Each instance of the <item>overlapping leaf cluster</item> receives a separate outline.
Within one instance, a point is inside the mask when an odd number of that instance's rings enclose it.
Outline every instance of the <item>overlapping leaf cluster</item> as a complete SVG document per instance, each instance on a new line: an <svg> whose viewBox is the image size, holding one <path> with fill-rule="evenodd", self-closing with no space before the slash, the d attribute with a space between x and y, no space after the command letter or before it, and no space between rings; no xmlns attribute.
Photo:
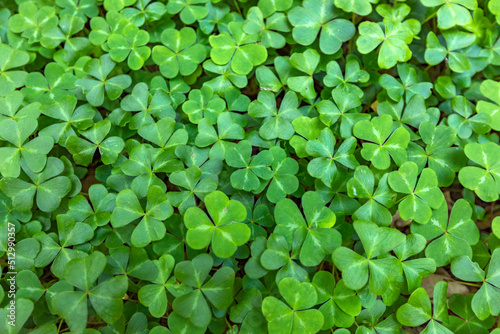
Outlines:
<svg viewBox="0 0 500 334"><path fill-rule="evenodd" d="M500 191L500 0L0 0L0 262L3 272L0 283L0 333L73 334L262 333L404 333L410 326L424 333L496 333L500 306L500 220L495 218ZM16 326L9 325L8 266L8 228L15 226ZM439 270L450 275L430 290L423 287L423 279ZM470 287L468 296L447 293L447 280Z"/></svg>

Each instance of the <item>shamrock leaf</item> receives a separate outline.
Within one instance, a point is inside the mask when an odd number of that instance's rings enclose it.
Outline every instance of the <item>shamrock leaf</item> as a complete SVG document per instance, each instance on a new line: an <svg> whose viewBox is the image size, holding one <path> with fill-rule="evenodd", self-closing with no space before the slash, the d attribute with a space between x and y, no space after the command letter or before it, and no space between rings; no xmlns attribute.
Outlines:
<svg viewBox="0 0 500 334"><path fill-rule="evenodd" d="M88 193L90 202L82 195L77 195L70 200L68 205L69 209L68 214L76 220L84 222L94 228L98 226L103 226L108 223L111 217L111 214L115 206L116 195L112 193L109 193L107 189L101 184L94 184L89 188Z"/></svg>
<svg viewBox="0 0 500 334"><path fill-rule="evenodd" d="M361 99L364 95L363 91L355 83L364 83L368 81L370 77L367 71L361 69L359 61L354 57L349 57L345 65L345 75L343 74L339 64L335 61L331 61L327 64L326 71L326 76L322 79L326 87L334 87L340 90L345 94L355 94Z"/></svg>
<svg viewBox="0 0 500 334"><path fill-rule="evenodd" d="M437 15L438 27L444 30L449 29L457 25L464 26L469 25L472 21L472 17L469 10L475 10L477 7L477 1L473 0L453 0L448 2L443 0L422 0L422 4L427 7L434 7L439 6L439 9L437 11Z"/></svg>
<svg viewBox="0 0 500 334"><path fill-rule="evenodd" d="M296 134L292 136L289 142L291 146L295 149L295 152L299 158L304 158L308 156L305 148L306 148L307 141L312 140L316 138L320 135L320 131L325 127L320 121L320 117L316 117L312 118L304 116L300 116L292 121L292 125Z"/></svg>
<svg viewBox="0 0 500 334"><path fill-rule="evenodd" d="M391 256L386 256L382 258L376 258L379 256L387 253L402 244L405 240L404 234L395 229L384 227L379 227L374 223L363 221L355 221L353 226L361 241L366 256L363 256L346 247L340 247L333 253L332 258L336 266L342 273L343 280L348 288L355 290L362 289L368 282L370 291L380 295L385 292L390 283L391 279L401 276L402 272L401 263L395 258Z"/></svg>
<svg viewBox="0 0 500 334"><path fill-rule="evenodd" d="M62 199L71 189L71 182L68 177L60 175L64 169L64 165L61 160L53 157L49 157L42 171L38 174L34 173L23 163L20 164L22 168L32 182L27 182L20 178L7 177L0 180L0 190L12 199L12 203L15 208L20 211L26 211L31 209L33 205L33 201L36 194L36 204L41 211L48 212L54 211L59 205Z"/></svg>
<svg viewBox="0 0 500 334"><path fill-rule="evenodd" d="M295 68L301 72L305 73L307 76L288 77L287 84L290 89L299 93L304 97L308 99L313 99L316 95L314 84L313 75L315 72L320 60L320 56L315 50L311 49L307 49L304 53L294 53L290 58L290 64Z"/></svg>
<svg viewBox="0 0 500 334"><path fill-rule="evenodd" d="M246 20L243 26L243 31L249 35L259 34L262 42L262 45L267 48L272 48L279 49L285 46L286 40L284 36L279 33L284 32L286 33L291 31L286 15L283 13L275 13L268 17L264 20L263 13L259 7L251 7L247 14Z"/></svg>
<svg viewBox="0 0 500 334"><path fill-rule="evenodd" d="M168 198L172 205L179 208L180 213L184 213L188 208L196 205L196 197L197 197L203 200L207 194L216 190L218 185L214 179L208 177L202 178L202 170L195 165L193 165L184 170L173 172L170 176L169 181L175 185L179 186L182 190L179 192L168 192Z"/></svg>
<svg viewBox="0 0 500 334"><path fill-rule="evenodd" d="M316 289L318 294L318 304L322 304L318 310L323 314L324 318L323 330L328 330L334 326L341 327L350 327L354 322L354 317L360 313L361 309L361 304L360 299L353 290L347 288L343 280L338 281L335 285L335 280L332 274L326 271L318 271L314 276L312 282Z"/></svg>
<svg viewBox="0 0 500 334"><path fill-rule="evenodd" d="M91 226L84 223L75 221L72 217L66 214L61 214L56 216L58 237L58 242L52 239L51 236L43 232L36 233L34 237L40 244L41 248L34 261L35 267L45 267L52 263L50 270L57 277L62 279L66 265L70 260L87 256L86 253L78 250L78 246L83 245L94 237L94 232Z"/></svg>
<svg viewBox="0 0 500 334"><path fill-rule="evenodd" d="M28 168L33 172L37 173L42 171L46 164L47 160L47 155L53 148L54 142L51 137L44 135L38 136L29 142L28 139L36 129L38 125L36 119L27 117L16 120L10 119L5 119L0 122L0 130L2 138L13 146L6 145L0 148L0 158L4 161L0 167L0 172L3 177L11 177L16 178L20 175L21 167L21 162L25 163Z"/></svg>
<svg viewBox="0 0 500 334"><path fill-rule="evenodd" d="M12 16L9 20L9 29L15 33L21 33L22 37L28 38L29 43L39 42L41 40L44 30L56 27L58 23L58 18L54 7L50 6L39 6L33 2L28 1L20 4L18 9L19 13Z"/></svg>
<svg viewBox="0 0 500 334"><path fill-rule="evenodd" d="M247 109L250 116L258 118L264 118L263 122L259 130L259 134L263 139L270 140L278 138L287 140L291 138L294 133L293 127L291 123L295 118L301 115L298 109L299 103L297 96L294 92L287 92L284 97L278 109L276 103L276 98L272 92L264 91L259 92L257 100L252 101Z"/></svg>
<svg viewBox="0 0 500 334"><path fill-rule="evenodd" d="M288 18L293 26L292 34L295 41L300 44L306 46L311 45L316 39L319 32L319 46L321 51L326 54L334 54L341 48L342 44L352 38L355 32L355 27L351 22L337 17L340 15L340 11L336 9L333 2L325 0L305 0L302 4L302 6L298 6L291 9L288 14Z"/></svg>
<svg viewBox="0 0 500 334"><path fill-rule="evenodd" d="M484 134L490 130L491 118L487 113L484 113L473 115L473 111L474 105L463 96L454 96L451 102L452 111L456 112L449 116L448 121L449 126L455 128L459 137L465 139L470 137L474 131L474 133Z"/></svg>
<svg viewBox="0 0 500 334"><path fill-rule="evenodd" d="M483 320L479 320L472 311L471 304L474 294L470 294L466 296L459 294L455 294L449 297L449 309L458 316L449 316L449 323L445 326L455 333L468 333L472 332L477 333L489 333L488 329L492 327L494 323L494 317L489 317Z"/></svg>
<svg viewBox="0 0 500 334"><path fill-rule="evenodd" d="M36 72L29 73L26 79L26 87L22 90L27 100L32 101L36 101L44 103L55 102L74 94L68 90L75 88L74 87L75 77L71 74L66 72L66 70L60 65L56 63L50 63L45 66L44 75L42 73Z"/></svg>
<svg viewBox="0 0 500 334"><path fill-rule="evenodd" d="M355 169L359 164L353 154L356 147L356 140L352 137L345 139L335 151L335 145L336 141L332 132L329 128L325 128L320 132L320 136L316 139L308 141L306 145L306 152L314 158L308 163L307 168L308 171L311 176L321 179L325 185L330 186L337 172L337 163L351 169Z"/></svg>
<svg viewBox="0 0 500 334"><path fill-rule="evenodd" d="M332 228L336 220L335 214L328 208L324 206L325 203L317 192L306 192L302 198L302 207L307 220L307 224L296 204L291 199L283 199L277 203L275 210L276 227L274 233L282 235L287 239L290 244L292 242L303 245L301 247L299 258L302 264L306 266L316 266L324 259L326 255L330 255L341 243L341 236L339 232Z"/></svg>
<svg viewBox="0 0 500 334"><path fill-rule="evenodd" d="M148 307L151 314L155 317L160 318L166 313L168 300L166 288L170 276L174 268L175 260L170 254L164 254L159 259L154 261L155 264L158 268L158 276L151 282L154 284L149 284L141 287L138 293L139 302Z"/></svg>
<svg viewBox="0 0 500 334"><path fill-rule="evenodd" d="M231 63L231 68L236 74L245 75L249 74L253 67L262 64L266 60L268 55L266 49L263 45L258 44L258 35L249 35L243 31L243 24L239 22L232 22L228 24L229 32L223 32L218 35L213 35L209 37L209 42L212 48L210 55L213 62L218 65L223 65Z"/></svg>
<svg viewBox="0 0 500 334"><path fill-rule="evenodd" d="M354 176L347 182L347 191L349 196L355 198L366 199L366 202L353 213L353 219L358 220L365 220L373 222L380 226L389 226L392 221L392 214L388 209L393 205L396 199L396 194L390 190L387 182L388 174L384 174L378 182L378 185L375 191L375 180L374 173L366 166L358 166L354 172Z"/></svg>
<svg viewBox="0 0 500 334"><path fill-rule="evenodd" d="M208 0L172 0L174 1L169 1L166 7L169 14L179 14L181 21L187 25L193 24L195 21L200 20L204 18L208 15L208 8L202 4L208 3Z"/></svg>
<svg viewBox="0 0 500 334"><path fill-rule="evenodd" d="M360 53L367 54L371 52L381 44L378 54L378 65L380 68L387 69L394 67L399 62L406 62L411 58L412 54L408 46L413 41L413 34L406 26L399 22L389 19L383 19L384 32L381 26L373 22L362 22L359 26L359 32L360 36L356 42L357 47Z"/></svg>
<svg viewBox="0 0 500 334"><path fill-rule="evenodd" d="M404 94L405 96L405 102L408 103L414 95L420 95L425 99L429 98L431 94L432 83L428 82L421 82L418 77L415 69L411 67L406 63L404 64L397 64L397 69L400 81L387 74L382 74L380 77L379 82L382 87L387 90L387 93L392 100L396 101L400 101Z"/></svg>
<svg viewBox="0 0 500 334"><path fill-rule="evenodd" d="M179 73L184 76L192 74L196 69L200 63L204 61L207 55L206 48L200 44L195 44L197 39L195 30L188 27L184 27L180 31L175 29L168 29L164 30L161 36L161 41L165 46L155 46L153 49L153 61L160 66L160 70L163 75L168 78L173 78Z"/></svg>
<svg viewBox="0 0 500 334"><path fill-rule="evenodd" d="M388 178L388 182L391 188L397 192L405 195L398 206L400 216L404 220L409 220L411 219L420 224L426 224L431 218L433 209L439 208L444 201L444 195L438 187L436 174L429 168L424 168L419 177L418 167L415 163L408 161L401 165L398 171L391 172Z"/></svg>
<svg viewBox="0 0 500 334"><path fill-rule="evenodd" d="M133 70L139 70L144 64L151 54L151 50L147 45L149 41L149 35L145 30L141 30L133 25L128 25L119 33L113 32L108 38L108 45L110 49L109 54L112 60L118 63L123 62L126 58L129 67Z"/></svg>
<svg viewBox="0 0 500 334"><path fill-rule="evenodd" d="M335 6L347 12L352 12L357 14L361 16L365 16L370 14L372 12L372 8L371 3L377 3L377 0L360 0L362 1L354 0L335 0Z"/></svg>
<svg viewBox="0 0 500 334"><path fill-rule="evenodd" d="M477 102L477 110L478 114L488 114L491 118L491 122L490 124L491 128L497 131L500 129L500 120L498 112L499 107L500 103L500 96L497 92L497 90L500 86L498 83L492 80L484 80L481 84L480 89L481 93L495 103L490 102L481 100Z"/></svg>
<svg viewBox="0 0 500 334"><path fill-rule="evenodd" d="M429 32L426 41L425 59L428 64L432 65L436 65L442 62L446 58L452 71L459 73L469 70L471 66L467 58L460 50L468 47L474 43L476 37L472 34L468 34L464 32L456 31L451 32L446 32L442 34L446 43L446 49L433 32Z"/></svg>
<svg viewBox="0 0 500 334"><path fill-rule="evenodd" d="M287 157L285 149L275 146L270 149L273 159L271 166L272 167L273 175L266 194L267 199L272 203L276 203L290 194L292 194L298 190L299 186L299 182L296 176L299 170L299 166L296 160L290 157Z"/></svg>
<svg viewBox="0 0 500 334"><path fill-rule="evenodd" d="M55 102L47 104L43 104L40 111L45 115L53 119L59 121L42 129L39 133L39 135L49 135L60 145L65 146L67 139L71 136L77 136L76 130L85 130L93 125L93 119L96 113L95 109L88 104L82 105L76 108L77 100L74 96L66 96Z"/></svg>
<svg viewBox="0 0 500 334"><path fill-rule="evenodd" d="M134 25L138 27L142 26L146 22L150 23L159 20L167 11L166 7L163 3L156 1L151 2L151 0L138 0L133 8L126 8L123 10L121 12L124 17L130 19Z"/></svg>
<svg viewBox="0 0 500 334"><path fill-rule="evenodd" d="M111 223L114 228L119 228L127 225L141 218L134 230L131 236L131 242L134 247L144 247L153 241L159 240L164 236L166 229L162 221L166 219L172 215L173 211L172 207L168 201L167 196L162 188L154 185L149 188L147 195L147 201L145 210L132 190L126 189L120 192L116 197L116 206L111 216Z"/></svg>
<svg viewBox="0 0 500 334"><path fill-rule="evenodd" d="M189 318L191 323L199 327L206 328L210 322L212 316L208 301L217 309L224 311L230 306L233 301L233 287L235 276L234 271L229 267L225 266L221 268L207 281L208 275L213 266L214 262L211 256L207 254L200 254L191 261L184 261L177 264L174 271L176 279L188 287L194 288L192 290L178 297L174 300L172 305L175 313L184 318Z"/></svg>
<svg viewBox="0 0 500 334"><path fill-rule="evenodd" d="M182 110L187 114L189 119L192 123L197 124L203 119L205 118L210 121L211 124L216 124L219 113L223 112L226 106L224 100L216 95L214 96L212 87L204 86L200 89L194 89L190 91L188 100L182 106Z"/></svg>
<svg viewBox="0 0 500 334"><path fill-rule="evenodd" d="M397 320L405 326L419 326L427 323L425 331L431 333L438 333L449 334L453 333L441 324L448 322L448 309L446 301L448 283L441 281L434 286L433 303L433 309L431 312L431 302L425 288L419 288L412 293L409 298L407 303L401 306L397 311Z"/></svg>
<svg viewBox="0 0 500 334"><path fill-rule="evenodd" d="M357 95L350 93L346 94L340 89L334 89L331 94L334 102L328 99L325 99L319 102L316 106L319 114L319 118L324 125L329 126L338 123L340 130L340 136L343 138L347 138L352 137L352 129L354 124L362 120L369 120L370 118L369 114L360 113L361 100Z"/></svg>
<svg viewBox="0 0 500 334"><path fill-rule="evenodd" d="M483 144L475 143L470 143L466 145L464 151L466 156L472 161L476 163L483 168L472 166L468 166L461 169L458 176L461 184L466 188L474 191L480 199L487 202L491 202L497 200L500 187L496 178L500 178L500 148L496 144L488 142Z"/></svg>
<svg viewBox="0 0 500 334"><path fill-rule="evenodd" d="M279 282L278 287L281 295L286 302L286 304L276 298L271 296L264 299L262 305L262 311L268 322L268 328L269 332L293 333L299 333L306 331L309 333L315 333L319 331L323 325L324 319L323 314L318 310L312 308L317 304L318 296L315 288L311 283L301 282L288 276Z"/></svg>
<svg viewBox="0 0 500 334"><path fill-rule="evenodd" d="M86 327L88 314L88 298L96 313L105 321L109 323L113 323L121 317L123 308L123 303L122 299L126 293L128 285L126 277L122 275L110 278L94 287L95 283L103 271L106 264L106 257L101 253L96 251L84 258L74 259L67 264L64 271L64 279L79 290L56 293L53 299L53 303L57 311L66 322L73 332L78 333L82 333Z"/></svg>
<svg viewBox="0 0 500 334"><path fill-rule="evenodd" d="M12 70L26 65L30 59L28 53L12 48L8 45L0 43L0 96L5 96L13 91L17 88L22 87L25 83L25 78L29 75L25 71L19 70Z"/></svg>
<svg viewBox="0 0 500 334"><path fill-rule="evenodd" d="M107 77L116 66L109 55L104 55L97 59L91 60L87 65L87 71L88 75L81 79L78 79L75 83L76 85L81 87L89 103L94 106L101 106L104 102L104 91L110 100L115 100L122 94L123 90L129 87L131 83L131 78L127 75L120 75L109 78Z"/></svg>
<svg viewBox="0 0 500 334"><path fill-rule="evenodd" d="M122 138L114 136L106 138L111 129L111 124L109 120L104 120L96 123L89 129L79 133L88 140L73 136L68 137L65 146L72 155L76 163L86 166L91 163L95 153L98 149L102 160L106 164L111 164L115 162L124 147L124 143Z"/></svg>
<svg viewBox="0 0 500 334"><path fill-rule="evenodd" d="M438 266L443 266L448 264L455 257L463 255L471 257L472 253L471 246L476 244L479 240L479 231L477 227L471 219L472 209L467 201L463 199L459 199L453 206L448 223L448 208L445 203L439 208L433 212L433 215L429 223L425 225L411 225L412 232L423 235L428 240L432 240L426 248L426 257L433 258Z"/></svg>
<svg viewBox="0 0 500 334"><path fill-rule="evenodd" d="M226 152L225 158L228 165L239 169L232 173L230 178L232 186L236 189L251 191L257 190L261 184L261 179L267 181L273 177L273 173L269 167L273 161L273 154L268 150L264 150L251 158L252 152L252 146L250 142L244 139L237 144L228 148Z"/></svg>
<svg viewBox="0 0 500 334"><path fill-rule="evenodd" d="M361 152L362 157L367 160L372 162L375 168L382 170L389 168L391 163L390 159L391 157L398 166L406 161L407 157L406 149L410 139L409 133L401 127L392 132L392 118L388 115L380 115L382 116L372 118L371 121L361 121L356 123L353 128L353 134L358 138L364 140Z"/></svg>
<svg viewBox="0 0 500 334"><path fill-rule="evenodd" d="M219 191L215 191L205 197L205 203L208 212L212 220L200 208L192 207L187 210L184 217L184 222L188 230L187 232L186 239L189 246L195 249L202 249L211 244L214 254L219 257L223 258L227 258L232 256L238 247L247 242L250 237L250 230L246 224L241 223L246 217L246 211L244 207L240 202L233 200L229 200L227 196Z"/></svg>
<svg viewBox="0 0 500 334"><path fill-rule="evenodd" d="M408 146L408 160L415 162L420 170L426 165L435 172L437 177L439 186L450 186L455 178L456 172L460 170L466 163L466 159L462 149L452 146L456 139L456 131L452 128L442 125L436 126L429 121L425 121L420 124L419 133L426 145L425 150L420 146L412 142Z"/></svg>
<svg viewBox="0 0 500 334"><path fill-rule="evenodd" d="M500 312L500 306L496 301L500 295L500 283L499 279L500 261L500 250L496 249L492 254L488 269L486 275L476 262L472 262L468 256L460 256L453 259L451 263L451 270L454 276L462 280L472 282L483 282L480 289L474 296L471 303L472 309L479 320L485 320L489 315L497 316Z"/></svg>
<svg viewBox="0 0 500 334"><path fill-rule="evenodd" d="M175 118L175 113L171 101L166 92L158 89L150 98L150 96L147 84L143 83L139 83L133 87L132 93L123 98L120 105L123 110L128 111L133 111L137 112L130 120L129 128L136 130L142 126L148 124L153 124L154 122L153 116L160 118Z"/></svg>

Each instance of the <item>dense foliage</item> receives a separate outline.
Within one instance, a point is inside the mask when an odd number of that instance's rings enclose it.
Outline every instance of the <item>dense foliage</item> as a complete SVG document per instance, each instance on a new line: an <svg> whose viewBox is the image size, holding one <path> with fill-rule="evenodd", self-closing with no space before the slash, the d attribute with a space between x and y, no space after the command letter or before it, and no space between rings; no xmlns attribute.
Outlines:
<svg viewBox="0 0 500 334"><path fill-rule="evenodd" d="M0 306L0 334L72 334L321 333L402 333L406 331L433 334L500 333L500 220L497 216L500 187L500 0L0 0ZM15 301L15 327L9 317Z"/></svg>

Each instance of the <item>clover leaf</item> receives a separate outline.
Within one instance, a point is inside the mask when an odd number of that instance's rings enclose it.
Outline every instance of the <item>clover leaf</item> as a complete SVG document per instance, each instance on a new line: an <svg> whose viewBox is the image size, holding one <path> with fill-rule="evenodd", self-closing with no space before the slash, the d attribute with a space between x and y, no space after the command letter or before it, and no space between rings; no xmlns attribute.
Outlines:
<svg viewBox="0 0 500 334"><path fill-rule="evenodd" d="M264 63L268 55L265 47L257 43L258 39L258 35L254 35L248 34L243 31L243 24L239 22L232 22L228 24L229 32L223 32L218 35L213 35L209 37L209 41L212 48L210 55L213 62L218 65L225 65L230 63L233 71L237 74L246 75L256 66Z"/></svg>
<svg viewBox="0 0 500 334"><path fill-rule="evenodd" d="M412 54L408 46L413 41L413 33L407 29L407 27L401 23L390 19L384 19L383 22L384 31L381 26L373 22L362 22L359 26L359 32L360 36L356 42L357 47L360 53L365 54L369 53L380 45L378 53L378 65L380 68L387 69L394 67L399 62L406 62L411 58Z"/></svg>
<svg viewBox="0 0 500 334"><path fill-rule="evenodd" d="M370 291L379 295L385 292L390 283L391 278L397 277L402 274L402 270L401 263L395 258L391 256L387 256L382 258L376 258L380 255L385 254L402 244L405 240L404 234L394 229L383 227L379 227L374 223L363 221L355 221L353 226L361 241L366 256L361 255L346 247L341 247L334 251L332 258L335 264L342 273L343 280L348 288L356 290L362 289L368 282Z"/></svg>
<svg viewBox="0 0 500 334"><path fill-rule="evenodd" d="M3 177L19 177L21 170L21 162L24 162L29 169L36 173L41 172L45 166L47 161L47 154L52 150L54 143L53 137L45 136L39 136L30 141L27 141L29 137L36 129L38 125L36 120L32 118L23 118L18 120L6 119L0 121L0 127L1 137L14 147L5 146L0 148L0 158L4 161L0 168L0 172Z"/></svg>
<svg viewBox="0 0 500 334"><path fill-rule="evenodd" d="M273 155L269 150L265 150L251 158L252 150L252 146L250 142L244 139L237 144L228 148L225 157L227 164L232 167L240 168L231 174L231 184L235 189L239 189L247 191L253 191L258 189L261 185L261 180L269 180L274 175L269 167L273 161Z"/></svg>
<svg viewBox="0 0 500 334"><path fill-rule="evenodd" d="M319 40L319 47L322 52L329 55L335 53L341 48L342 44L352 38L355 32L355 27L351 22L341 18L337 18L341 13L335 7L333 2L322 0L305 0L302 4L302 6L298 6L291 9L288 14L288 18L293 26L292 34L295 41L302 45L309 46L316 40L318 33L320 33Z"/></svg>
<svg viewBox="0 0 500 334"><path fill-rule="evenodd" d="M405 129L401 127L392 132L392 118L388 115L380 115L382 116L372 118L371 121L361 121L356 123L353 128L353 133L356 137L365 141L361 153L364 159L372 162L375 168L382 170L389 168L391 162L390 159L391 157L398 166L406 161L407 157L406 148L410 140L410 135Z"/></svg>
<svg viewBox="0 0 500 334"><path fill-rule="evenodd" d="M472 250L471 246L476 244L479 240L479 231L477 227L471 219L472 209L469 203L465 199L461 199L454 203L448 222L448 208L445 202L440 208L433 212L433 215L429 223L425 225L411 225L412 232L423 235L428 240L432 240L426 248L426 257L433 258L438 266L443 266L449 264L454 257L465 255L472 256Z"/></svg>
<svg viewBox="0 0 500 334"><path fill-rule="evenodd" d="M166 228L161 221L166 219L172 215L173 211L172 207L167 200L167 196L161 188L157 186L151 186L147 193L147 202L145 211L142 207L136 196L132 191L127 189L120 192L116 198L116 206L111 216L111 224L117 228L124 226L139 218L142 218L134 230L131 236L131 242L136 247L143 247L147 245L152 241L160 240L165 233Z"/></svg>
<svg viewBox="0 0 500 334"><path fill-rule="evenodd" d="M352 137L345 139L335 151L335 145L336 141L332 132L329 128L325 128L320 133L318 139L308 141L306 145L306 152L314 158L308 163L307 168L308 171L311 176L321 179L325 185L330 186L337 172L337 163L348 168L355 169L359 164L353 154L356 147L356 140Z"/></svg>
<svg viewBox="0 0 500 334"><path fill-rule="evenodd" d="M477 7L477 1L473 0L455 0L448 2L441 0L423 0L422 4L427 7L435 7L439 6L439 9L437 11L438 27L443 30L452 28L457 25L463 26L472 23L472 17L469 10L475 10Z"/></svg>
<svg viewBox="0 0 500 334"><path fill-rule="evenodd" d="M438 184L436 175L433 170L426 168L419 174L417 165L412 162L405 162L398 170L390 173L388 179L389 184L392 189L397 192L405 195L398 206L400 215L403 220L407 220L411 219L420 224L426 224L431 218L433 209L439 208L444 201L444 197L442 192L437 186Z"/></svg>
<svg viewBox="0 0 500 334"><path fill-rule="evenodd" d="M459 173L459 180L462 185L467 188L474 191L481 200L488 202L496 201L499 198L497 180L500 176L498 167L500 162L500 151L497 145L493 143L470 143L465 146L464 153L471 160L483 168L472 166L467 166L461 169Z"/></svg>
<svg viewBox="0 0 500 334"><path fill-rule="evenodd" d="M108 76L116 66L109 55L103 55L98 59L94 59L87 64L87 71L88 75L83 78L76 81L76 85L81 87L84 92L85 93L89 103L94 106L101 106L104 102L104 91L110 100L115 100L122 94L123 90L129 87L131 83L131 78L127 75L124 74L108 78Z"/></svg>
<svg viewBox="0 0 500 334"><path fill-rule="evenodd" d="M375 191L375 177L373 172L366 166L358 166L354 172L354 176L347 183L347 192L350 197L362 199L366 199L366 202L353 213L353 218L357 220L365 220L374 222L380 226L389 226L392 221L392 215L388 209L393 205L396 200L396 194L390 190L387 180L388 178L388 174L384 174L378 182L378 185Z"/></svg>
<svg viewBox="0 0 500 334"><path fill-rule="evenodd" d="M407 303L401 306L397 311L397 318L400 323L406 326L419 326L427 323L425 330L430 333L444 333L449 334L453 333L442 324L448 322L448 308L446 304L446 294L448 286L447 282L439 282L434 286L433 303L433 307L431 307L431 302L425 289L419 288L412 293L409 298Z"/></svg>
<svg viewBox="0 0 500 334"><path fill-rule="evenodd" d="M324 206L324 202L317 192L306 192L302 198L302 205L306 220L303 218L302 214L295 203L289 199L284 199L277 203L275 210L276 227L274 233L284 236L290 242L301 244L301 248L299 258L302 264L306 266L316 266L324 259L326 255L330 255L341 243L341 237L339 232L332 228L336 220L335 214L329 209Z"/></svg>
<svg viewBox="0 0 500 334"><path fill-rule="evenodd" d="M233 300L233 286L235 278L235 272L229 267L222 267L207 281L208 276L214 262L211 256L207 254L201 254L188 261L179 262L175 267L174 273L177 280L183 283L186 286L194 289L176 298L172 305L175 313L184 318L189 318L191 323L199 327L207 327L211 319L211 313L208 302L218 309L223 311L229 307Z"/></svg>
<svg viewBox="0 0 500 334"><path fill-rule="evenodd" d="M111 129L111 124L109 120L104 120L94 124L90 129L80 132L81 135L87 139L87 140L74 136L68 137L65 146L72 155L76 162L85 166L91 163L95 153L98 149L102 159L107 165L115 162L124 147L123 139L119 137L113 136L106 138Z"/></svg>
<svg viewBox="0 0 500 334"><path fill-rule="evenodd" d="M188 230L187 232L186 239L189 246L195 249L203 249L211 244L213 250L215 255L222 258L227 258L232 256L238 247L245 243L250 237L250 230L246 224L241 223L246 217L246 211L244 207L240 202L233 200L229 200L227 196L218 190L207 195L205 198L206 207L211 219L207 215L204 211L196 207L192 207L186 210L184 222Z"/></svg>
<svg viewBox="0 0 500 334"><path fill-rule="evenodd" d="M499 279L500 263L500 250L496 249L492 254L487 272L483 271L476 262L471 261L471 259L465 255L454 258L451 264L451 272L459 279L470 282L483 282L480 289L474 296L471 303L472 309L479 320L484 320L490 315L497 316L500 312L500 305L496 301L500 295L500 283Z"/></svg>
<svg viewBox="0 0 500 334"><path fill-rule="evenodd" d="M208 9L203 5L209 1L207 0L174 0L168 2L167 7L166 7L169 14L179 14L181 21L187 25L192 24L196 21L205 18L208 14Z"/></svg>
<svg viewBox="0 0 500 334"><path fill-rule="evenodd" d="M109 37L107 42L111 52L109 54L112 60L118 63L122 62L126 59L129 67L133 70L137 70L142 67L151 54L151 49L146 45L149 41L149 34L144 30L139 29L133 25L129 25L123 29L120 33L112 33Z"/></svg>
<svg viewBox="0 0 500 334"><path fill-rule="evenodd" d="M21 70L11 70L21 67L29 62L30 59L28 53L21 50L11 48L10 46L2 43L0 43L0 96L5 96L13 91L17 88L22 87L25 83L25 79L28 73Z"/></svg>
<svg viewBox="0 0 500 334"><path fill-rule="evenodd" d="M293 278L289 277L282 279L278 285L280 293L286 302L286 304L276 298L271 296L264 299L262 305L262 311L268 322L268 330L271 332L279 331L283 333L298 333L305 330L311 333L315 333L319 331L323 325L324 319L323 314L318 310L312 308L316 305L318 297L316 290L311 283L301 282Z"/></svg>
<svg viewBox="0 0 500 334"><path fill-rule="evenodd" d="M156 46L153 50L153 61L160 66L160 70L163 75L168 78L173 78L179 73L184 76L192 74L200 63L204 61L207 55L206 48L200 44L196 44L196 33L194 29L187 27L180 30L172 29L167 29L162 32L161 41L166 46Z"/></svg>

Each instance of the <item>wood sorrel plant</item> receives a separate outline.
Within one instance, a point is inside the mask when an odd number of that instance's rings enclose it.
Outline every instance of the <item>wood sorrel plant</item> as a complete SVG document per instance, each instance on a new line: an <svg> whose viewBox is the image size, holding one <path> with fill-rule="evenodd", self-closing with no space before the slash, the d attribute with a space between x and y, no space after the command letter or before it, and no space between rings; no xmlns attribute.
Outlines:
<svg viewBox="0 0 500 334"><path fill-rule="evenodd" d="M242 334L367 333L500 334L500 220L496 203L500 194L500 0L0 0L0 307L0 334L140 334L223 333Z"/></svg>

